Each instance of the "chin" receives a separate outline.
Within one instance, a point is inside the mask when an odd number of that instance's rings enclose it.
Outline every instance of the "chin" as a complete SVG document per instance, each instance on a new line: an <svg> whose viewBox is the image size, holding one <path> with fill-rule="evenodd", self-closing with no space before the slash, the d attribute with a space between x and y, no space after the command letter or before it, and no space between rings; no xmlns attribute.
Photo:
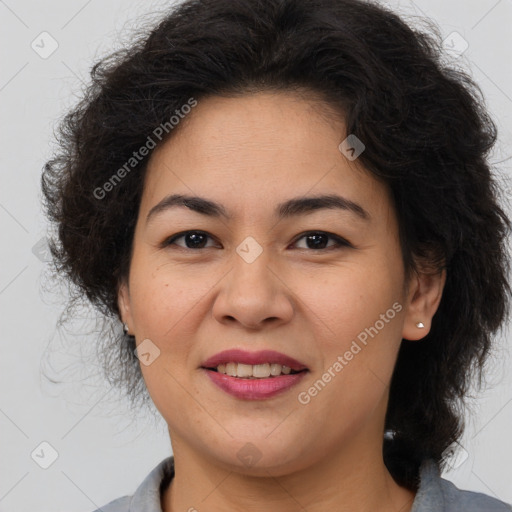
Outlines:
<svg viewBox="0 0 512 512"><path fill-rule="evenodd" d="M300 452L294 447L295 443L289 442L285 444L281 442L276 443L264 438L248 440L246 435L231 442L220 451L210 452L210 456L214 464L218 464L226 470L249 476L276 477L285 475L301 469L301 464L304 464Z"/></svg>

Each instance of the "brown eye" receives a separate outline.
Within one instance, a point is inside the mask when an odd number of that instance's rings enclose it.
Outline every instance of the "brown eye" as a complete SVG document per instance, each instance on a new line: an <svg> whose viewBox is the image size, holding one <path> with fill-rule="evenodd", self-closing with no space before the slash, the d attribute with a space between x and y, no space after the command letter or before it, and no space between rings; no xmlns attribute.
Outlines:
<svg viewBox="0 0 512 512"><path fill-rule="evenodd" d="M300 240L305 239L306 247L298 247L304 249L302 248L317 250L327 250L342 247L353 247L350 243L344 239L334 234L321 231L312 231L301 235L301 237L296 240L294 244L295 244ZM335 243L328 246L329 240L333 240Z"/></svg>
<svg viewBox="0 0 512 512"><path fill-rule="evenodd" d="M206 248L205 244L206 244L208 238L212 238L207 233L200 231L188 231L179 233L167 239L162 245L162 247L167 247L171 245L176 245L183 248L188 249L201 249ZM184 240L184 244L177 244L176 241L182 239Z"/></svg>

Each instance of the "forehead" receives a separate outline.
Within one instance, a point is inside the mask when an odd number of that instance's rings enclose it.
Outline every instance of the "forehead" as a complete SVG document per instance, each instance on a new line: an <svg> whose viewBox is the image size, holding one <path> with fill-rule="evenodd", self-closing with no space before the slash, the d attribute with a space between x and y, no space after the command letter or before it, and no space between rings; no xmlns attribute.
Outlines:
<svg viewBox="0 0 512 512"><path fill-rule="evenodd" d="M295 94L279 93L259 93L237 97L212 97L199 101L196 107L182 120L178 130L164 143L155 149L149 160L141 210L147 211L171 192L212 198L222 202L227 201L234 211L273 209L276 203L298 195L313 195L337 192L350 199L357 198L374 208L384 207L389 200L387 188L378 181L356 161L350 161L339 151L339 145L347 136L343 118L316 99L309 100Z"/></svg>

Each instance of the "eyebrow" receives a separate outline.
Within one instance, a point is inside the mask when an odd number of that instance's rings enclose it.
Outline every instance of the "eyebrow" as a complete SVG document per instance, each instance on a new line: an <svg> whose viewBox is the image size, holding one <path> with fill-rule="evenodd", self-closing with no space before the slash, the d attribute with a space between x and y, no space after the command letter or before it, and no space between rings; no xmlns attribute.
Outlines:
<svg viewBox="0 0 512 512"><path fill-rule="evenodd" d="M315 196L293 198L277 205L275 209L275 215L281 219L310 213L316 210L325 209L341 209L352 213L362 219L367 221L371 218L369 213L360 205L344 197L334 194ZM223 217L229 220L231 216L222 205L215 202L198 196L194 196L178 194L173 194L166 197L154 206L150 210L146 218L146 224L158 214L176 207L185 207L193 211L204 215L218 218Z"/></svg>

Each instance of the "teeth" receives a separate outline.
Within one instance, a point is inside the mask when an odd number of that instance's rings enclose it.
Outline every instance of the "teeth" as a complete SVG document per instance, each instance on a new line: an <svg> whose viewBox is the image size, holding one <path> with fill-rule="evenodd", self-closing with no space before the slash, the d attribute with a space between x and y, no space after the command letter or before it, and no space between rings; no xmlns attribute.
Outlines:
<svg viewBox="0 0 512 512"><path fill-rule="evenodd" d="M244 378L267 378L271 376L278 376L282 374L286 375L291 373L291 369L290 367L274 363L267 363L255 365L251 365L239 363L231 362L225 364L221 364L217 367L217 371L220 373L226 374L230 376Z"/></svg>
<svg viewBox="0 0 512 512"><path fill-rule="evenodd" d="M252 376L258 378L266 378L270 377L271 374L270 369L270 364L266 363L265 364L261 364L252 366L253 367L249 366L250 367Z"/></svg>
<svg viewBox="0 0 512 512"><path fill-rule="evenodd" d="M270 367L270 373L272 376L276 376L281 374L282 366L278 364L271 364Z"/></svg>
<svg viewBox="0 0 512 512"><path fill-rule="evenodd" d="M237 375L237 363L227 363L226 366L226 374L231 376L236 377ZM219 370L219 368L216 369Z"/></svg>
<svg viewBox="0 0 512 512"><path fill-rule="evenodd" d="M250 365L238 363L237 368L237 372L236 376L239 377L251 377L253 372L252 371L252 365Z"/></svg>

